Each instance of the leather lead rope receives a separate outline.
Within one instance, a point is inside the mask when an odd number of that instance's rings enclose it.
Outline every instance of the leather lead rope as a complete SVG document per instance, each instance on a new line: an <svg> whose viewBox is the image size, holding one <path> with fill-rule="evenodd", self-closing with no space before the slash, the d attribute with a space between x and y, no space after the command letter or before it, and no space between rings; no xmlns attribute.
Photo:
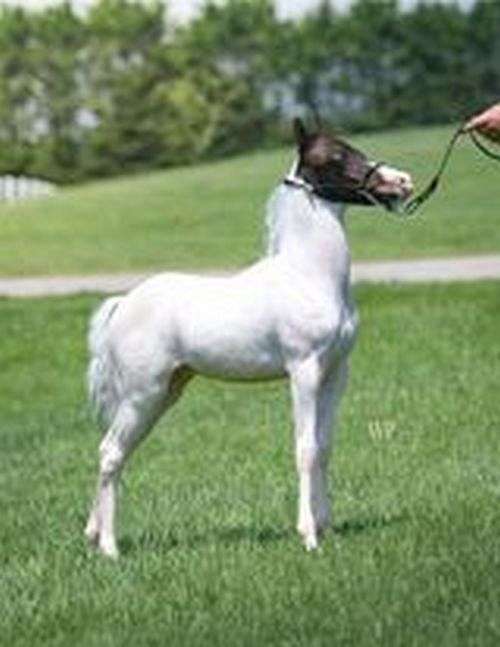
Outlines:
<svg viewBox="0 0 500 647"><path fill-rule="evenodd" d="M480 139L477 134L473 131L469 131L468 133L473 142L480 151L487 156L492 159L500 162L500 155L489 149Z"/></svg>
<svg viewBox="0 0 500 647"><path fill-rule="evenodd" d="M474 131L465 132L463 124L454 133L448 144L440 164L438 170L425 189L413 199L406 203L404 209L404 213L408 215L412 215L429 199L439 186L440 181L456 143L462 135L468 134L474 144L483 154L496 161L500 162L500 155L492 151L482 142Z"/></svg>

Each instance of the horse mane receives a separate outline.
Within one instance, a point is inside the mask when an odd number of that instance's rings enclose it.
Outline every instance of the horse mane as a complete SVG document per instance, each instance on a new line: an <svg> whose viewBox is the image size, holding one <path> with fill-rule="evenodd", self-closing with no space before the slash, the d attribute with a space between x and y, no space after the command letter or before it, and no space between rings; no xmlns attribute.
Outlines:
<svg viewBox="0 0 500 647"><path fill-rule="evenodd" d="M312 208L312 197L307 191L288 187L282 182L274 190L270 196L266 205L265 228L265 255L269 257L279 253L285 233L289 231L289 226L302 227L306 222L308 227L319 223L327 214L330 218L331 211L338 213L338 205L329 204L320 199L321 206L315 202L315 208ZM298 161L295 160L286 178L300 185L300 180L297 176L297 169Z"/></svg>
<svg viewBox="0 0 500 647"><path fill-rule="evenodd" d="M281 192L281 187L277 187L272 193L266 204L265 229L264 242L266 256L274 256L278 251L280 238L281 238L280 234L283 217L277 207L277 203Z"/></svg>
<svg viewBox="0 0 500 647"><path fill-rule="evenodd" d="M283 203L284 199L289 197L289 191L281 182L272 192L266 204L265 229L265 235L264 239L265 245L265 256L273 256L277 254L279 250L285 225L289 222L290 214L293 210L289 208L284 208ZM298 164L298 159L293 162L287 177L290 178L295 178Z"/></svg>

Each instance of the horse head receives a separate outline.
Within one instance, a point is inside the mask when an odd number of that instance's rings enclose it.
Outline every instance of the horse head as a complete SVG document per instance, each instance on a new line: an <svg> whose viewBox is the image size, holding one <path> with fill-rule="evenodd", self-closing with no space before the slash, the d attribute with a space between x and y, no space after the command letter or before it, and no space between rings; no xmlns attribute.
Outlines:
<svg viewBox="0 0 500 647"><path fill-rule="evenodd" d="M322 131L308 132L300 118L293 121L298 151L298 161L293 174L314 194L328 201L365 205L380 205L389 210L398 210L413 192L413 184L409 174L391 167L381 162L373 162L362 152L335 135Z"/></svg>

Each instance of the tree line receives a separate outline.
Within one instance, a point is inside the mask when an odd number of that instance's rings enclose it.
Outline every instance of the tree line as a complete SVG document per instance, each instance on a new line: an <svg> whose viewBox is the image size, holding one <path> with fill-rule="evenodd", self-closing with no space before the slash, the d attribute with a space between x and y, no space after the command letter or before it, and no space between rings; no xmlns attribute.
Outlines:
<svg viewBox="0 0 500 647"><path fill-rule="evenodd" d="M207 3L198 18L178 28L169 20L168 3L101 0L84 17L74 13L69 3L32 13L19 8L4 7L0 13L0 173L37 175L58 182L72 182L94 177L187 163L287 141L291 115L318 113L337 126L355 131L455 121L500 98L500 1L479 0L467 11L457 5L418 4L410 11L400 11L397 1L357 0L348 13L336 13L327 2L299 21L278 21L271 0L228 0L223 5Z"/></svg>

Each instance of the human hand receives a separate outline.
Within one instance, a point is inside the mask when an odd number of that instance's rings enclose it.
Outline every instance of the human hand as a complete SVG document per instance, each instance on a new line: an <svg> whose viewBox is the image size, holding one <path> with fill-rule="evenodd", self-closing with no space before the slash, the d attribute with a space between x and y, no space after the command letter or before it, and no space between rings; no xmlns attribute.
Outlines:
<svg viewBox="0 0 500 647"><path fill-rule="evenodd" d="M500 103L491 107L485 111L471 118L464 127L463 131L466 132L475 131L495 142L500 142Z"/></svg>

